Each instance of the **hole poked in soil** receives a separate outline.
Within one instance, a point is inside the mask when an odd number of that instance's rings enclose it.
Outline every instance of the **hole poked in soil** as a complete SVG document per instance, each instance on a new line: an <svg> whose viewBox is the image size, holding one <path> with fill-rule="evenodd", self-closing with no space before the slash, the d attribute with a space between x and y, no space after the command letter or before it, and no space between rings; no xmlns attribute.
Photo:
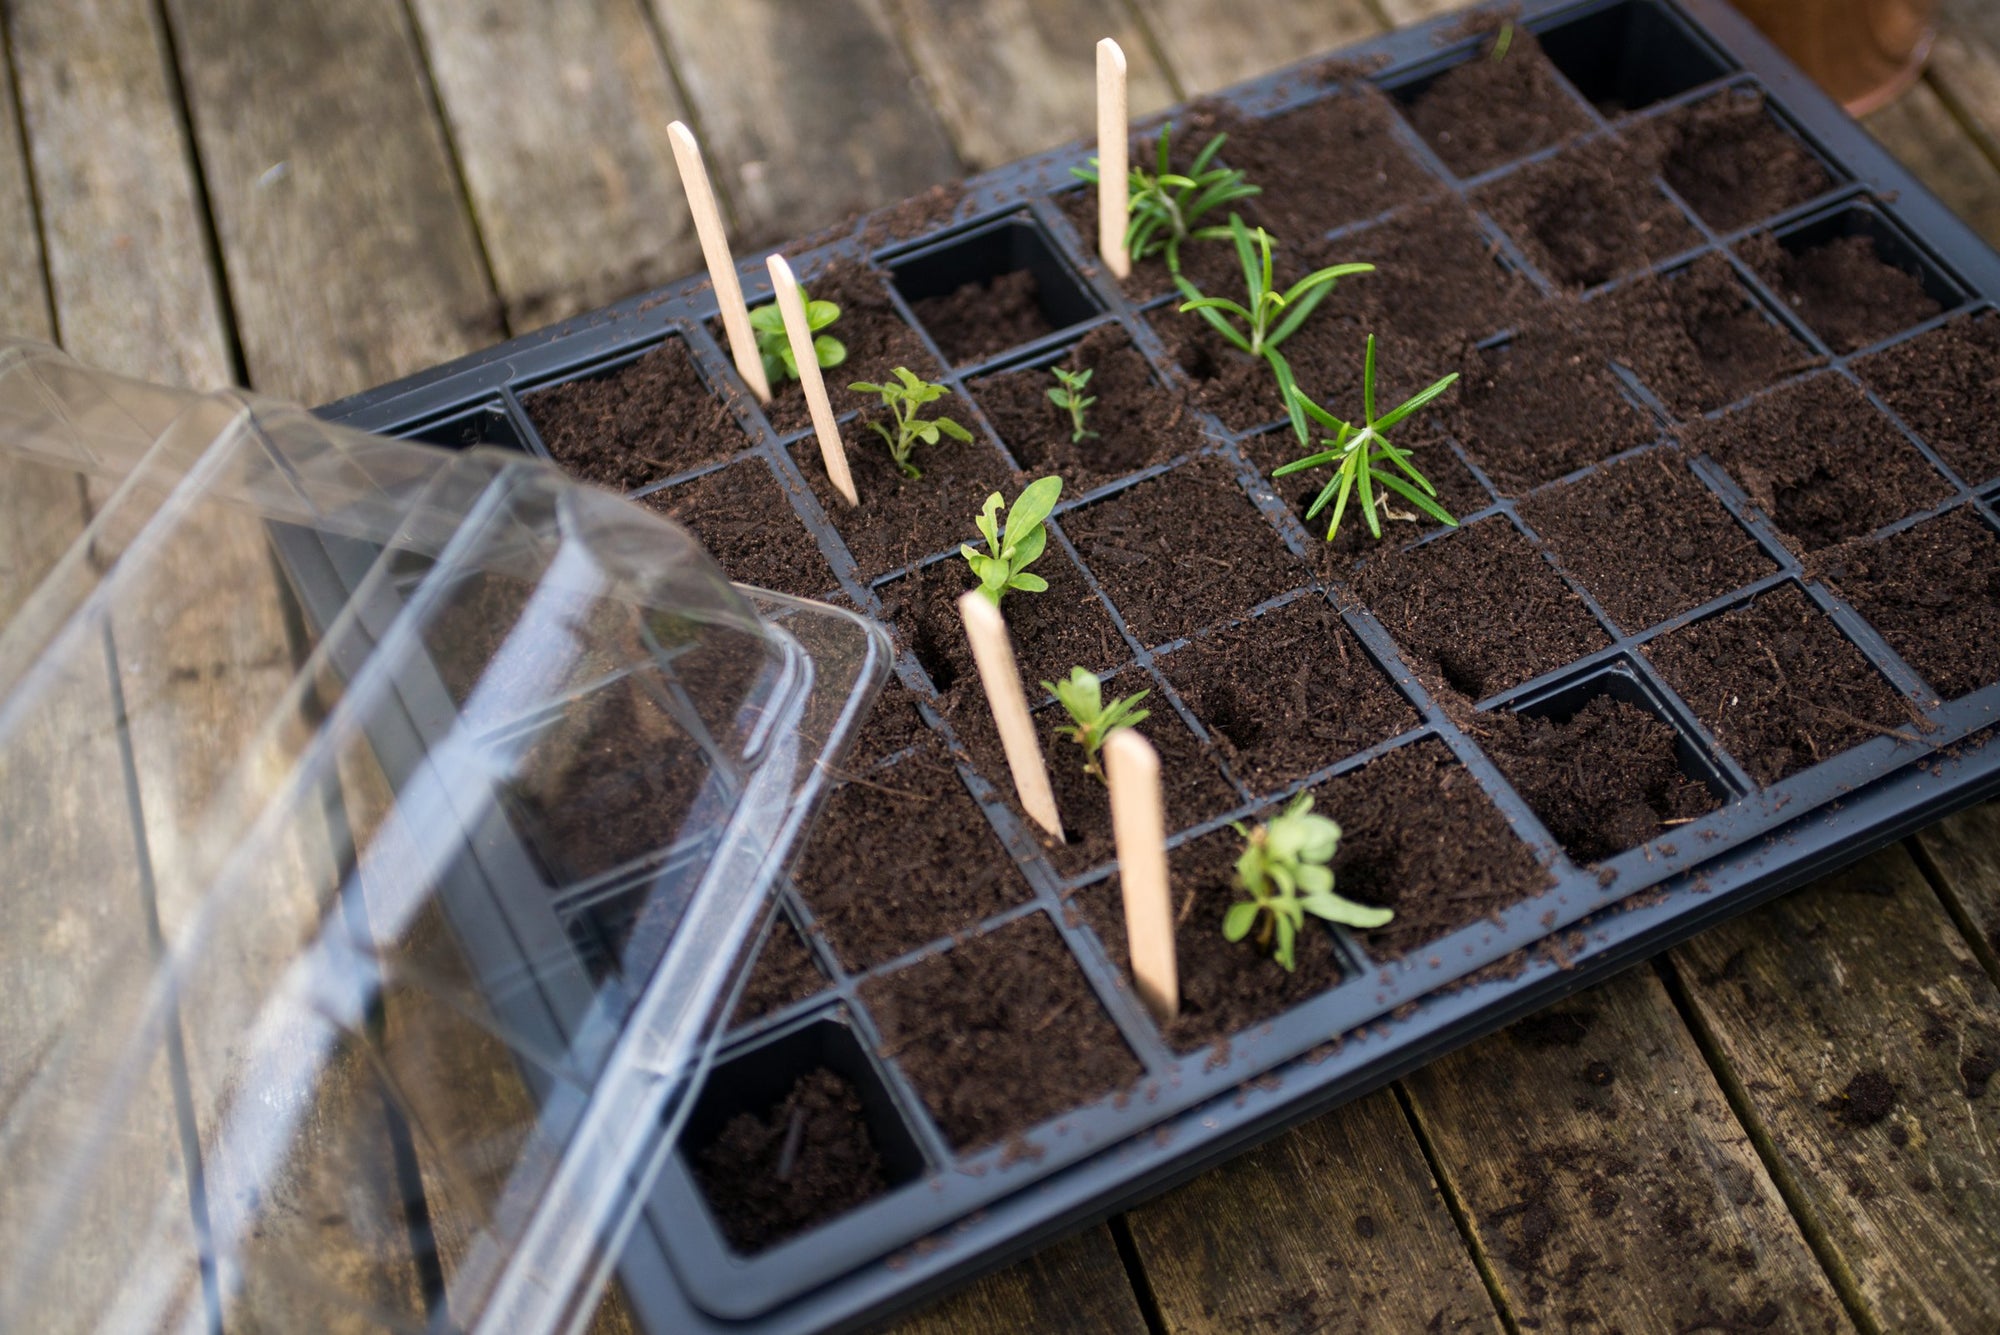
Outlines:
<svg viewBox="0 0 2000 1335"><path fill-rule="evenodd" d="M1663 449L1611 464L1571 484L1539 493L1521 503L1519 513L1564 566L1626 631L1635 633L1771 573L1775 568L1753 536L1734 519L1718 498L1696 479L1677 450Z"/></svg>
<svg viewBox="0 0 2000 1335"><path fill-rule="evenodd" d="M1614 358L1629 367L1671 411L1685 417L1722 407L1780 379L1818 364L1821 360L1783 328L1739 281L1725 258L1711 253L1663 278L1647 277L1590 305L1590 323Z"/></svg>
<svg viewBox="0 0 2000 1335"><path fill-rule="evenodd" d="M1507 231L1529 260L1558 286L1574 290L1592 287L1698 247L1701 235L1652 181L1652 158L1615 139L1598 139L1526 166L1477 190L1473 200Z"/></svg>
<svg viewBox="0 0 2000 1335"><path fill-rule="evenodd" d="M822 1017L791 1029L715 1067L689 1116L679 1147L725 1239L736 1253L754 1254L918 1178L925 1169L922 1153L862 1046L844 1020Z"/></svg>
<svg viewBox="0 0 2000 1335"><path fill-rule="evenodd" d="M1587 608L1517 530L1497 516L1423 545L1389 554L1363 568L1354 582L1355 591L1390 631L1432 693L1480 699L1556 669L1609 643Z"/></svg>
<svg viewBox="0 0 2000 1335"><path fill-rule="evenodd" d="M819 598L835 587L836 580L820 548L792 506L784 486L762 460L752 458L641 497L643 505L687 527L734 581L800 597Z"/></svg>
<svg viewBox="0 0 2000 1335"><path fill-rule="evenodd" d="M1382 517L1383 538L1372 537L1352 501L1332 542L1324 541L1332 514L1331 503L1309 522L1305 515L1333 475L1330 465L1280 477L1270 476L1278 467L1326 448L1316 432L1311 445L1301 446L1289 427L1279 427L1242 441L1240 447L1301 522L1322 555L1330 553L1338 566L1414 539L1441 526L1396 498L1395 514ZM1436 489L1438 503L1459 520L1491 504L1491 497L1439 434L1435 414L1426 414L1397 431L1392 438Z"/></svg>
<svg viewBox="0 0 2000 1335"><path fill-rule="evenodd" d="M1661 6L1646 0L1627 0L1541 32L1542 49L1573 86L1607 116L1640 109L1724 76L1730 70Z"/></svg>
<svg viewBox="0 0 2000 1335"><path fill-rule="evenodd" d="M1746 262L1835 352L1852 352L1961 304L1960 292L1876 210L1858 205L1779 233L1758 233L1738 247Z"/></svg>
<svg viewBox="0 0 2000 1335"><path fill-rule="evenodd" d="M1278 241L1297 245L1337 227L1368 219L1434 192L1441 187L1399 143L1395 128L1396 115L1388 98L1370 84L1360 83L1301 107L1259 120L1223 115L1220 126L1231 135L1223 148L1230 165L1245 170L1248 180L1262 188L1262 194L1245 202L1245 221L1264 226Z"/></svg>
<svg viewBox="0 0 2000 1335"><path fill-rule="evenodd" d="M1987 314L1959 319L1856 363L1857 374L1967 482L1977 487L2000 475L2000 317Z"/></svg>
<svg viewBox="0 0 2000 1335"><path fill-rule="evenodd" d="M1240 616L1254 606L1305 582L1306 572L1242 490L1229 463L1209 455L1066 515L1063 526L1133 632L1146 644L1157 644L1188 634L1205 625Z"/></svg>
<svg viewBox="0 0 2000 1335"><path fill-rule="evenodd" d="M1946 700L2000 680L2000 540L1971 507L1962 507L1876 542L1855 543L1825 551L1815 564L1821 573Z"/></svg>
<svg viewBox="0 0 2000 1335"><path fill-rule="evenodd" d="M589 482L628 492L669 475L726 458L751 444L724 399L707 388L683 339L671 337L651 351L610 371L585 375L523 396L523 406L551 457L567 471Z"/></svg>
<svg viewBox="0 0 2000 1335"><path fill-rule="evenodd" d="M1238 777L1255 791L1271 791L1417 725L1420 719L1336 612L1321 599L1307 596L1248 620L1199 637L1158 661L1179 694L1212 736Z"/></svg>
<svg viewBox="0 0 2000 1335"><path fill-rule="evenodd" d="M1686 432L1689 449L1707 452L1724 465L1752 499L1798 547L1809 551L1868 532L1947 499L1953 490L1914 446L1846 378L1827 373L1787 385L1712 422L1699 423Z"/></svg>
<svg viewBox="0 0 2000 1335"><path fill-rule="evenodd" d="M953 1148L967 1153L1021 1133L1050 1118L1131 1085L1143 1070L1106 1014L1068 948L1045 914L1035 913L862 986L862 997L884 1035L886 1054L905 1072ZM1032 1158L1036 1147L1022 1142L1018 1153Z"/></svg>
<svg viewBox="0 0 2000 1335"><path fill-rule="evenodd" d="M1101 309L1088 290L1073 277L1039 228L1023 215L995 222L892 263L895 286L943 354L955 365L968 365L1094 317Z"/></svg>
<svg viewBox="0 0 2000 1335"><path fill-rule="evenodd" d="M529 445L504 406L496 403L482 405L428 424L408 433L408 438L450 449L465 449L478 445L487 445L527 452Z"/></svg>
<svg viewBox="0 0 2000 1335"><path fill-rule="evenodd" d="M1743 606L1686 626L1648 644L1643 651L1696 716L1759 784L1769 785L1883 734L1914 731L1905 702L1796 584L1787 584Z"/></svg>
<svg viewBox="0 0 2000 1335"><path fill-rule="evenodd" d="M826 981L787 914L779 912L752 967L752 973L731 1019L731 1025L743 1026L812 996L826 986Z"/></svg>
<svg viewBox="0 0 2000 1335"><path fill-rule="evenodd" d="M1759 90L1735 87L1706 100L1668 111L1633 133L1654 143L1662 177L1710 227L1726 233L1804 203L1833 187L1834 179L1806 145L1774 118Z"/></svg>
<svg viewBox="0 0 2000 1335"><path fill-rule="evenodd" d="M1593 123L1565 85L1535 37L1524 28L1510 26L1504 51L1497 46L1497 35L1489 37L1462 62L1431 77L1400 86L1393 91L1411 125L1455 174L1470 177L1591 129Z"/></svg>

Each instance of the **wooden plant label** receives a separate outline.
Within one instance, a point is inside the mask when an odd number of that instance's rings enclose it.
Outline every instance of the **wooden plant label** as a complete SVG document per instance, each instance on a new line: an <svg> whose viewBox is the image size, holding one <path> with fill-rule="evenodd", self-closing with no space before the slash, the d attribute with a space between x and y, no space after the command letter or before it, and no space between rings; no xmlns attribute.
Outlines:
<svg viewBox="0 0 2000 1335"><path fill-rule="evenodd" d="M735 365L761 404L770 402L771 391L756 343L712 186L697 142L686 124L675 120L669 127L669 136Z"/></svg>
<svg viewBox="0 0 2000 1335"><path fill-rule="evenodd" d="M1064 835L1051 784L1030 716L1005 623L998 609L976 589L961 595L958 607L1021 804L1028 816L1057 840Z"/></svg>
<svg viewBox="0 0 2000 1335"><path fill-rule="evenodd" d="M850 506L858 505L858 497L817 359L813 337L800 289L787 261L775 253L766 262L805 394L826 472L832 484Z"/></svg>
<svg viewBox="0 0 2000 1335"><path fill-rule="evenodd" d="M1140 733L1124 727L1108 736L1103 747L1131 964L1137 993L1163 1024L1178 1015L1178 984L1173 911L1170 903L1161 781L1157 752Z"/></svg>
<svg viewBox="0 0 2000 1335"><path fill-rule="evenodd" d="M1101 257L1114 275L1123 280L1132 268L1125 241L1128 209L1128 136L1127 63L1119 44L1107 37L1097 44L1098 223L1098 244Z"/></svg>

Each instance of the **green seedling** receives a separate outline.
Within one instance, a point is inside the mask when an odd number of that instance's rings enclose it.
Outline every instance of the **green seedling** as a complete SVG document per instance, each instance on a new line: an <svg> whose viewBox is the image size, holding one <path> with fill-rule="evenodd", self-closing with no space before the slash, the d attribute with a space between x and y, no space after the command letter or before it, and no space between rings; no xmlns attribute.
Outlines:
<svg viewBox="0 0 2000 1335"><path fill-rule="evenodd" d="M1073 372L1055 366L1051 372L1060 383L1046 392L1051 402L1069 413L1073 428L1072 443L1079 443L1087 437L1095 438L1099 433L1085 429L1085 411L1098 400L1093 396L1087 396L1082 392L1094 373L1094 369Z"/></svg>
<svg viewBox="0 0 2000 1335"><path fill-rule="evenodd" d="M1332 500L1334 507L1327 533L1329 542L1335 537L1351 497L1358 493L1363 516L1373 537L1381 538L1380 517L1414 520L1417 516L1389 509L1390 494L1398 495L1442 524L1457 527L1457 521L1436 501L1436 489L1411 462L1408 454L1393 444L1385 433L1435 400L1459 377L1450 373L1379 418L1375 411L1376 352L1374 335L1367 338L1364 367L1363 424L1358 426L1335 418L1293 386L1293 400L1304 414L1335 435L1320 442L1329 448L1274 469L1274 478L1329 464L1337 470L1305 515L1309 522ZM1395 472L1380 466L1384 463L1394 464Z"/></svg>
<svg viewBox="0 0 2000 1335"><path fill-rule="evenodd" d="M1515 25L1511 20L1501 24L1489 57L1496 62L1505 58L1511 46L1515 33Z"/></svg>
<svg viewBox="0 0 2000 1335"><path fill-rule="evenodd" d="M880 421L869 424L887 442L893 461L906 478L921 478L921 471L909 461L916 444L936 445L941 434L965 443L974 439L968 430L949 417L926 420L917 415L920 408L944 396L949 392L944 385L922 380L903 366L893 368L898 383L853 382L848 386L853 392L878 395L895 420L894 431Z"/></svg>
<svg viewBox="0 0 2000 1335"><path fill-rule="evenodd" d="M1212 162L1228 136L1218 133L1201 149L1185 174L1173 172L1170 164L1172 124L1163 127L1157 141L1157 172L1150 175L1137 166L1129 170L1127 249L1134 262L1163 253L1172 275L1180 273L1180 246L1188 239L1226 239L1230 234L1225 226L1198 227L1199 219L1221 207L1261 193L1261 188L1247 181L1242 171L1214 166ZM1073 174L1096 185L1099 180L1096 158L1087 168L1072 168Z"/></svg>
<svg viewBox="0 0 2000 1335"><path fill-rule="evenodd" d="M1231 942L1241 941L1257 927L1256 944L1271 951L1274 960L1289 972L1295 970L1294 943L1306 914L1359 929L1377 929L1394 918L1391 910L1360 905L1333 893L1334 874L1329 865L1338 847L1341 829L1331 818L1311 814L1311 794L1300 793L1279 815L1250 830L1235 822L1232 827L1247 843L1236 864L1235 883L1250 898L1232 905L1225 916L1223 934Z"/></svg>
<svg viewBox="0 0 2000 1335"><path fill-rule="evenodd" d="M781 311L774 302L750 311L749 319L767 378L774 382L783 379L798 380L800 376ZM800 296L806 311L808 327L814 335L813 343L817 364L823 368L832 368L844 362L847 351L842 341L818 332L831 325L840 317L840 307L833 302L810 299L801 287Z"/></svg>
<svg viewBox="0 0 2000 1335"><path fill-rule="evenodd" d="M1008 513L1004 531L995 525L1004 500L997 490L986 499L976 524L987 545L986 554L962 543L961 552L980 581L979 591L998 608L1004 595L1010 591L1045 592L1048 582L1026 568L1043 554L1048 539L1044 522L1061 496L1062 480L1058 475L1038 479L1023 490Z"/></svg>
<svg viewBox="0 0 2000 1335"><path fill-rule="evenodd" d="M1372 263L1348 263L1317 269L1281 292L1274 287L1271 237L1261 227L1251 231L1234 212L1229 218L1229 233L1235 245L1246 281L1247 305L1224 298L1204 296L1188 279L1176 273L1175 282L1187 299L1178 309L1183 312L1195 311L1233 345L1251 356L1263 358L1270 365L1300 441L1306 441L1308 430L1303 413L1293 403L1294 378L1288 363L1277 349L1333 290L1340 277L1373 271Z"/></svg>
<svg viewBox="0 0 2000 1335"><path fill-rule="evenodd" d="M1151 692L1144 690L1104 703L1099 678L1084 667L1073 667L1067 680L1054 683L1043 681L1041 685L1055 696L1073 720L1072 724L1059 726L1057 731L1079 745L1085 752L1084 772L1102 782L1106 780L1101 764L1101 750L1107 738L1117 729L1133 726L1150 717L1150 711L1136 706Z"/></svg>

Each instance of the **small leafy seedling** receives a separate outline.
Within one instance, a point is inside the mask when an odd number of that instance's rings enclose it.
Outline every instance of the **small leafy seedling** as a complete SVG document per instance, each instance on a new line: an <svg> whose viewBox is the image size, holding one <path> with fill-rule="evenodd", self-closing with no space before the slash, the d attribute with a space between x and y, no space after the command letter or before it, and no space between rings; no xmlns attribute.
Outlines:
<svg viewBox="0 0 2000 1335"><path fill-rule="evenodd" d="M1505 58L1512 44L1515 33L1515 24L1510 20L1501 25L1489 55L1491 59L1497 62Z"/></svg>
<svg viewBox="0 0 2000 1335"><path fill-rule="evenodd" d="M1084 772L1102 782L1106 780L1100 757L1105 740L1116 730L1135 725L1150 717L1150 710L1136 707L1151 691L1145 690L1104 703L1099 678L1085 667L1073 667L1067 680L1054 683L1043 681L1042 686L1054 695L1073 720L1072 724L1059 726L1058 731L1079 745L1085 752Z"/></svg>
<svg viewBox="0 0 2000 1335"><path fill-rule="evenodd" d="M970 442L973 438L968 430L948 416L926 421L917 415L920 408L944 396L949 392L943 384L923 381L905 367L893 368L898 383L853 382L848 386L853 392L878 395L895 420L895 430L878 421L869 424L887 442L893 461L907 478L921 478L921 471L909 461L916 444L936 445L941 434L962 442Z"/></svg>
<svg viewBox="0 0 2000 1335"><path fill-rule="evenodd" d="M1205 296L1188 279L1176 273L1175 282L1187 299L1178 309L1182 312L1195 311L1233 345L1254 357L1261 357L1270 365L1300 441L1307 440L1304 414L1293 404L1294 379L1289 364L1276 350L1333 290L1339 278L1373 271L1373 264L1349 263L1326 267L1308 274L1282 293L1274 288L1271 237L1260 227L1251 231L1237 214L1230 214L1229 233L1235 244L1246 282L1247 306L1229 299Z"/></svg>
<svg viewBox="0 0 2000 1335"><path fill-rule="evenodd" d="M1045 592L1048 582L1026 568L1043 554L1048 536L1043 523L1061 496L1062 480L1058 475L1038 479L1023 490L1008 513L1004 531L995 526L1004 497L997 491L987 497L976 524L988 547L984 554L963 543L960 551L980 581L980 592L998 608L1005 593L1012 591Z"/></svg>
<svg viewBox="0 0 2000 1335"><path fill-rule="evenodd" d="M1458 522L1436 501L1436 489L1411 462L1408 454L1390 442L1385 433L1435 400L1459 377L1452 372L1379 418L1375 414L1376 344L1372 333L1366 343L1363 395L1364 424L1359 426L1335 418L1293 386L1293 400L1303 413L1335 435L1321 440L1329 448L1274 469L1274 478L1329 464L1335 465L1336 473L1307 510L1306 519L1310 521L1332 500L1334 505L1326 540L1334 539L1351 496L1358 493L1364 518L1373 537L1381 537L1380 516L1415 520L1415 515L1399 514L1389 509L1389 494L1399 495L1427 515L1454 528ZM1380 467L1386 461L1404 476Z"/></svg>
<svg viewBox="0 0 2000 1335"><path fill-rule="evenodd" d="M768 380L783 379L798 380L800 376L781 311L774 302L752 310L749 317L755 339ZM808 327L814 335L813 343L818 366L830 369L843 363L847 355L845 346L840 340L818 332L833 324L840 317L840 307L834 302L810 299L801 287L800 296L806 311Z"/></svg>
<svg viewBox="0 0 2000 1335"><path fill-rule="evenodd" d="M1094 368L1076 372L1053 366L1052 373L1059 382L1058 386L1047 390L1048 399L1058 407L1068 411L1073 426L1072 443L1079 443L1087 437L1094 439L1099 433L1085 429L1085 411L1098 400L1093 396L1087 396L1082 392L1094 373Z"/></svg>
<svg viewBox="0 0 2000 1335"><path fill-rule="evenodd" d="M1180 273L1180 246L1188 239L1227 239L1229 229L1219 226L1197 227L1200 218L1223 206L1261 193L1261 188L1248 182L1242 171L1214 166L1212 162L1228 136L1218 133L1200 151L1185 174L1174 172L1170 166L1172 125L1163 126L1157 142L1157 173L1150 175L1136 166L1129 171L1127 249L1134 261L1163 253L1172 275ZM1100 180L1095 158L1087 168L1071 168L1073 174L1095 185Z"/></svg>
<svg viewBox="0 0 2000 1335"><path fill-rule="evenodd" d="M1391 910L1360 905L1333 893L1334 874L1329 865L1337 849L1342 830L1331 818L1311 814L1312 795L1301 792L1279 815L1250 830L1238 821L1231 826L1247 843L1236 864L1235 885L1250 898L1232 905L1224 918L1223 935L1231 942L1241 941L1257 926L1257 945L1271 950L1274 960L1289 972L1295 969L1294 942L1306 914L1363 930L1381 927L1394 918Z"/></svg>

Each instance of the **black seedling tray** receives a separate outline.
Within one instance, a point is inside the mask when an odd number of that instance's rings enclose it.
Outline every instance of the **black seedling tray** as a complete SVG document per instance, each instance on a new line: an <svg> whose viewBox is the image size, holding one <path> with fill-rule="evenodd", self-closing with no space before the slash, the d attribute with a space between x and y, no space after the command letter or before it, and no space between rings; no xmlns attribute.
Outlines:
<svg viewBox="0 0 2000 1335"><path fill-rule="evenodd" d="M896 672L1032 892L1022 903L858 974L844 969L795 885L784 889L767 931L798 930L826 982L815 994L744 1024L721 1055L688 1125L697 1139L736 1111L766 1107L799 1075L825 1064L856 1085L892 1185L881 1197L751 1257L728 1248L681 1154L671 1157L619 1269L629 1303L651 1331L844 1329L901 1309L1206 1168L1242 1148L1999 789L2000 749L1985 745L2000 702L2000 684L1944 701L1878 630L1803 564L1720 464L1698 457L1692 470L1769 560L1770 573L1643 629L1618 625L1455 441L1445 443L1491 498L1460 521L1508 527L1544 559L1601 632L1602 647L1476 703L1477 710L1567 718L1599 694L1639 706L1674 729L1682 770L1725 804L1645 845L1589 866L1575 864L1468 732L1426 691L1390 632L1340 577L1312 574L1321 544L1246 456L1253 436L1200 413L1203 440L1184 454L1065 497L1052 527L1051 559L1068 563L1121 636L1123 661L1089 666L1143 675L1159 725L1208 736L1168 674L1193 637L1143 639L1062 528L1077 511L1156 478L1218 460L1296 559L1296 580L1234 615L1258 617L1306 598L1325 598L1408 703L1416 723L1279 787L1257 787L1215 761L1232 802L1169 838L1176 848L1406 746L1439 744L1549 872L1549 889L1390 960L1344 929L1332 933L1343 976L1327 991L1216 1046L1177 1054L1145 1011L1071 896L1114 875L1113 865L1061 871L1010 802L1007 775L974 766L912 645L902 645ZM1691 245L1642 271L1666 276L1717 255L1770 321L1820 360L1814 372L1867 388L1850 364L1950 322L1990 314L2000 295L2000 260L1720 0L1530 0L1520 8L1589 122L1583 133L1466 180L1454 176L1405 122L1392 125L1396 149L1459 198L1582 142L1611 138L1728 89L1759 89L1774 121L1828 169L1830 188L1786 211L1719 234L1660 180L1654 182L1690 224ZM837 259L872 261L896 312L923 337L958 410L1007 470L1016 464L967 387L986 373L1048 362L1095 328L1120 326L1166 384L1182 381L1155 327L1174 318L1162 292L1135 302L1101 268L1062 206L1090 149L1074 144L971 180L948 225L885 243L887 214L864 220L792 261L807 282ZM955 1150L889 1049L862 986L1031 916L1059 934L1143 1073L1129 1088L969 1154ZM732 468L755 470L782 492L831 572L818 592L881 617L888 586L955 557L956 539L895 570L863 570L800 471L818 466L806 432L777 433L741 387L714 334L707 281L694 277L326 408L323 415L354 427L457 447L485 442L547 455L522 400L549 385L608 372L676 338L744 432L740 448L635 491L642 500ZM1663 637L1774 592L1805 598L1906 704L1910 721L1775 783L1760 785L1661 676L1646 651ZM1740 246L1767 230L1792 251L1841 235L1869 235L1887 261L1917 276L1942 313L1852 353L1838 354L1738 256ZM1239 86L1220 100L1248 116L1269 116L1337 95L1340 81L1371 80L1398 101L1479 49L1454 16ZM1034 271L1048 333L973 364L953 365L922 330L910 303L1022 267ZM1943 500L1878 531L1879 538L1962 508L1993 530L2000 477L1962 477L1870 391L1869 398L1934 471ZM1547 484L1562 488L1666 443L1668 412L1642 378L1616 366L1625 393L1656 425L1655 441ZM1491 251L1545 295L1555 290L1502 226L1474 210ZM743 281L752 304L769 299L761 259L744 258ZM909 749L879 760L878 781L915 762ZM1585 295L1586 303L1630 284L1629 274Z"/></svg>

